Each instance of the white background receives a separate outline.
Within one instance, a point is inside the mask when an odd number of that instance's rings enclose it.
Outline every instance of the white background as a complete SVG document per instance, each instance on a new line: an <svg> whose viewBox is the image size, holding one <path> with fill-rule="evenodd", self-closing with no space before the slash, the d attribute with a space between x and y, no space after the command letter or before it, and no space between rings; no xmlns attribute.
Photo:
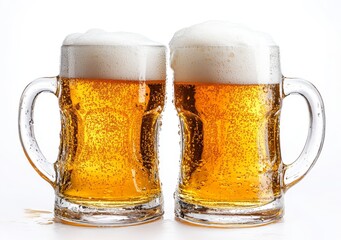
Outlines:
<svg viewBox="0 0 341 240"><path fill-rule="evenodd" d="M167 1L135 1L131 0L113 1L95 0L97 1L0 0L0 75L1 79L0 108L1 113L0 124L0 239L133 239L207 239L211 238L248 239L334 239L340 237L341 195L341 161L339 152L341 145L340 109L341 67L341 0L293 0L279 1L273 0L205 1L179 0ZM110 31L125 31L141 33L156 41L167 44L176 30L197 23L213 19L241 23L255 29L270 33L280 47L282 72L286 76L298 76L309 80L319 89L324 99L327 119L327 132L323 151L316 165L306 178L286 193L286 215L281 222L262 227L242 229L220 229L189 226L175 221L173 215L173 194L178 176L179 152L177 121L170 94L163 119L160 147L160 171L165 201L165 215L163 219L152 223L132 227L110 228L94 228L74 227L51 222L52 213L30 215L29 210L53 211L54 190L42 179L36 173L27 161L20 145L17 128L17 115L19 99L22 91L29 82L38 77L58 75L59 67L60 47L65 36L74 32L83 32L91 28L100 28ZM298 155L303 146L307 132L308 112L304 101L298 97L290 97L284 101L281 124L281 134L282 154L285 162L293 161ZM59 116L57 100L53 95L46 94L38 98L35 113L36 135L43 151L48 159L55 160L58 152L59 136ZM168 90L171 94L171 76L169 76Z"/></svg>

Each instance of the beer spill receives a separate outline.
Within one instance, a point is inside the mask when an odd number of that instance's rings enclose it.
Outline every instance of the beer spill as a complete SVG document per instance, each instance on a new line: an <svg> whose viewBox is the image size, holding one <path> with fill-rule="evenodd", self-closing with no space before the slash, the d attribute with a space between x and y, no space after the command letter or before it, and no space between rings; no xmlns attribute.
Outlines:
<svg viewBox="0 0 341 240"><path fill-rule="evenodd" d="M54 215L53 212L44 210L28 209L24 209L25 217L30 219L34 220L35 223L42 225L49 225L54 223L55 221Z"/></svg>

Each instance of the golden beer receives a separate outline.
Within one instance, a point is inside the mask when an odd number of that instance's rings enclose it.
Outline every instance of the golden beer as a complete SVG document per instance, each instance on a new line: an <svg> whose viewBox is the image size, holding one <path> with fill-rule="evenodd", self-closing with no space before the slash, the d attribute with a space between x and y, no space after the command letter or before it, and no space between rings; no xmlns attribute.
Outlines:
<svg viewBox="0 0 341 240"><path fill-rule="evenodd" d="M155 198L161 194L160 184L158 175L157 136L158 121L165 102L165 80L142 81L64 78L60 78L60 106L62 118L62 126L60 154L59 159L56 164L58 169L62 169L58 189L58 195L71 202L84 205L99 206L104 204L123 206L145 203Z"/></svg>
<svg viewBox="0 0 341 240"><path fill-rule="evenodd" d="M175 79L174 87L175 91L175 105L181 122L183 146L180 179L178 191L178 197L184 202L207 207L249 206L262 205L272 202L281 195L281 161L279 143L279 116L281 104L280 84L226 84L197 82L193 81L181 82L181 79Z"/></svg>

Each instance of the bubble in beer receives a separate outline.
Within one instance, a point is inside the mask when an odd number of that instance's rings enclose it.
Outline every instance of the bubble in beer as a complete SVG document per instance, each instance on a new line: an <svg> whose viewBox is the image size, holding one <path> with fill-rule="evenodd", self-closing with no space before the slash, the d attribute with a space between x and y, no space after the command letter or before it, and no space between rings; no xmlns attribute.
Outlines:
<svg viewBox="0 0 341 240"><path fill-rule="evenodd" d="M107 32L96 28L85 33L76 33L68 35L63 42L61 58L61 69L60 73L61 77L72 78L114 79L117 80L164 80L166 75L166 48L159 43L151 40L140 34L124 32Z"/></svg>
<svg viewBox="0 0 341 240"><path fill-rule="evenodd" d="M272 38L268 34L255 31L243 26L226 22L216 21L209 21L182 29L175 33L170 43L171 57L171 66L174 71L175 82L181 81L188 82L223 83L234 84L268 84L279 83L281 79L279 64L279 53L278 48Z"/></svg>

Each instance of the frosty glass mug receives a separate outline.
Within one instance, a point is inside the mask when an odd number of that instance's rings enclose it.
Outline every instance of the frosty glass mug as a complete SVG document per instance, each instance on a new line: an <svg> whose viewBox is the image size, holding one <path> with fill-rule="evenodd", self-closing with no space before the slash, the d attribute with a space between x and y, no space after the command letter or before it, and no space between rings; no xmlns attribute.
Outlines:
<svg viewBox="0 0 341 240"><path fill-rule="evenodd" d="M104 33L90 32L78 39L104 35L104 39L89 39L92 41L78 42L72 36L65 40L61 50L61 68L59 77L37 79L29 84L22 94L19 115L19 126L21 142L27 157L34 168L55 190L55 216L63 221L84 225L105 226L128 225L144 222L159 218L163 213L163 203L158 172L157 140L160 115L164 107L165 95L165 47L149 43L141 45L134 40L133 45L123 45L127 42L114 42L117 36ZM52 93L58 98L61 117L60 149L57 161L53 163L47 161L38 146L34 133L33 111L36 98L42 92ZM118 35L119 40L124 39L129 42L131 35Z"/></svg>
<svg viewBox="0 0 341 240"><path fill-rule="evenodd" d="M279 53L278 46L249 47L245 46L171 46L171 57L174 76L175 105L179 116L182 140L182 148L181 167L178 187L175 196L175 215L181 220L203 225L222 226L241 226L265 224L280 219L283 214L283 196L286 191L304 177L314 164L320 153L324 139L325 127L325 120L323 102L319 93L313 85L305 80L283 77L280 70ZM309 108L310 118L309 131L305 146L297 160L287 165L282 162L280 148L280 114L283 99L293 94L298 94L306 100Z"/></svg>

